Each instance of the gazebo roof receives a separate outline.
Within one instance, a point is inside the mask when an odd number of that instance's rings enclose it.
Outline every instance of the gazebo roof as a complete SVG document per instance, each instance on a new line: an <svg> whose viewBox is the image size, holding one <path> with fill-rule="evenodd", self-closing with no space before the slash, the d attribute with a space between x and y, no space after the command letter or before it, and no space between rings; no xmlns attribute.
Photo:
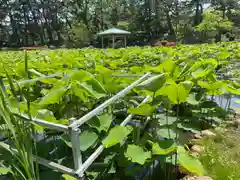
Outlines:
<svg viewBox="0 0 240 180"><path fill-rule="evenodd" d="M109 29L105 31L99 33L97 34L101 36L110 35L127 35L132 34L130 32L123 30L115 28L110 28L112 29Z"/></svg>

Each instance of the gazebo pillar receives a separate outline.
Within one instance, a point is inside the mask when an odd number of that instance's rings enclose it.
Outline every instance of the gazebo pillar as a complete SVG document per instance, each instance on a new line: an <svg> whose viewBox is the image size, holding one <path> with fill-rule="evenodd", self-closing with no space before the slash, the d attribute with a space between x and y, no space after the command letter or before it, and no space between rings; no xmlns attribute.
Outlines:
<svg viewBox="0 0 240 180"><path fill-rule="evenodd" d="M124 36L124 47L126 47L126 36Z"/></svg>
<svg viewBox="0 0 240 180"><path fill-rule="evenodd" d="M112 35L112 48L115 48L115 37L116 36Z"/></svg>
<svg viewBox="0 0 240 180"><path fill-rule="evenodd" d="M101 42L102 48L104 48L103 39L103 35L101 38Z"/></svg>

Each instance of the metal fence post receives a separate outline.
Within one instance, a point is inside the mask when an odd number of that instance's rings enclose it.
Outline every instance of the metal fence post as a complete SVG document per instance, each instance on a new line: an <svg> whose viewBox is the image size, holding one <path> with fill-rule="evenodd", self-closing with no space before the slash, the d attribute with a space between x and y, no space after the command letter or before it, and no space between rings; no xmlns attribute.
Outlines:
<svg viewBox="0 0 240 180"><path fill-rule="evenodd" d="M80 147L80 129L78 128L70 128L70 133L72 148L74 164L74 169L77 170L81 167L82 163L82 157ZM75 118L72 118L68 121L72 124L76 119Z"/></svg>

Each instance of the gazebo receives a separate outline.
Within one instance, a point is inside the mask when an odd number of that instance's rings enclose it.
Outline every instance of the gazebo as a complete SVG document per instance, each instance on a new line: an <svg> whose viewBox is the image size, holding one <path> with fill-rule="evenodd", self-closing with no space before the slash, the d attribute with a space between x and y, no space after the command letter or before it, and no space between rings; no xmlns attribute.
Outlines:
<svg viewBox="0 0 240 180"><path fill-rule="evenodd" d="M126 48L127 35L130 35L131 33L127 31L115 28L110 28L112 29L109 29L105 31L98 33L97 35L101 36L102 45L102 49L104 47L103 43L103 39L106 38L112 38L112 48L116 47L115 46L115 39L121 37L119 38L124 38L124 45Z"/></svg>

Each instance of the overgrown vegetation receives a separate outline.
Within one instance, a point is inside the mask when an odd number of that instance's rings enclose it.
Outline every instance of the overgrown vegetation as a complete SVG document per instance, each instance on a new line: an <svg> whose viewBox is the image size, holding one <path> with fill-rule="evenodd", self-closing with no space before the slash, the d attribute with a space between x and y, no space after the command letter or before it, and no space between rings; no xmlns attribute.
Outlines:
<svg viewBox="0 0 240 180"><path fill-rule="evenodd" d="M36 154L36 143L34 137L32 140L33 135L36 131L35 130L34 124L31 118L30 105L30 99L28 95L24 97L20 89L19 93L20 97L18 99L16 92L16 90L13 83L13 79L9 75L5 70L7 79L9 83L9 91L6 90L1 77L0 84L1 86L0 91L1 103L0 101L1 137L2 141L0 142L1 162L0 175L5 174L11 174L14 179L24 179L22 180L32 179L39 180L39 174L38 163L35 164L33 160L33 153ZM30 121L22 121L19 117L15 116L15 112L20 113L19 103L19 99L23 101L27 108L26 111L30 118ZM28 68L28 64L26 54L25 55L25 72L27 72ZM13 96L11 99L7 96L10 91ZM25 90L29 93L29 86L27 85ZM25 79L28 79L28 73L25 74ZM17 105L16 109L13 109L13 104Z"/></svg>
<svg viewBox="0 0 240 180"><path fill-rule="evenodd" d="M203 144L205 148L205 150L200 159L208 173L213 179L214 180L223 180L240 179L240 171L239 173L240 163L239 138L238 138L240 133L239 130L235 130L231 129L230 130L223 132L223 130L218 132L216 137L215 138L207 139L203 140Z"/></svg>
<svg viewBox="0 0 240 180"><path fill-rule="evenodd" d="M2 119L7 106L8 113L22 126L25 114L51 122L67 125L72 117L78 119L111 97L147 72L152 72L151 76L142 82L122 99L115 102L96 116L81 126L80 146L84 162L99 145L106 147L101 155L84 174L89 179L111 179L115 178L126 179L137 177L142 178L146 177L153 178L158 173L167 180L181 178L187 173L202 175L206 173L199 159L191 156L188 149L185 145L187 141L185 135L195 133L208 128L214 127L229 117L229 103L221 107L214 101L212 97L226 94L230 97L234 95L240 95L240 83L238 79L230 79L227 73L233 78L239 78L238 64L240 43L220 43L211 45L185 46L180 45L173 48L163 47L159 48L143 47L134 47L123 49L110 49L104 50L92 49L62 49L51 51L32 51L25 54L21 52L4 52L0 54L1 63L0 74L3 84L1 90L7 89L0 105L4 107L0 115ZM7 139L11 141L23 136L27 138L26 133L29 134L27 144L36 144L36 149L26 148L27 153L33 153L66 166L73 168L73 162L71 149L72 145L68 134L57 132L27 121L27 125L20 128L23 133L18 133L16 124L14 124L14 133L16 130L16 137L5 119L1 122L3 141ZM31 171L33 175L39 173L40 179L47 177L53 179L60 179L61 174L47 170L41 166L35 172L35 166L31 165ZM11 168L18 167L20 173L28 178L26 169L22 169L18 163L9 163L11 156L4 156L2 163L4 168ZM124 126L120 125L129 114L135 115L131 122ZM40 79L49 74L57 74L56 78ZM4 169L5 178L14 177L15 171L13 175ZM22 83L25 79L40 78L38 81ZM140 102L146 97L150 97L144 104ZM32 159L26 159L26 163L32 163ZM33 130L25 132L25 128ZM35 143L32 139L37 139ZM62 176L67 179L67 175Z"/></svg>

